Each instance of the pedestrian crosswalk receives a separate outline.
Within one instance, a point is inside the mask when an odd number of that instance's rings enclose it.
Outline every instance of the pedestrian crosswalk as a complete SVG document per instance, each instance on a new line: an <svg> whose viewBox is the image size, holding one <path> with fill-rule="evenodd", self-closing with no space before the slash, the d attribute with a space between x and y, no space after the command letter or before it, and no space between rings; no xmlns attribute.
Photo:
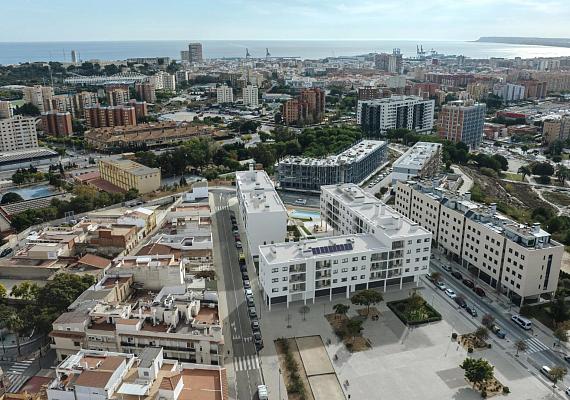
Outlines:
<svg viewBox="0 0 570 400"><path fill-rule="evenodd" d="M247 355L243 356L238 356L234 357L234 366L236 372L240 371L253 370L259 369L259 359L257 355Z"/></svg>
<svg viewBox="0 0 570 400"><path fill-rule="evenodd" d="M30 377L27 375L23 375L24 373L30 366L34 361L33 359L30 360L18 361L11 366L6 373L7 378L10 383L7 387L7 392L16 392L21 389L21 388Z"/></svg>
<svg viewBox="0 0 570 400"><path fill-rule="evenodd" d="M234 335L233 334L232 339L238 341L242 341L246 343L249 343L253 341L253 338L251 336L245 337L242 338L240 335Z"/></svg>
<svg viewBox="0 0 570 400"><path fill-rule="evenodd" d="M536 338L530 338L525 340L526 344L527 344L527 348L526 353L530 354L546 350L549 350L549 347Z"/></svg>

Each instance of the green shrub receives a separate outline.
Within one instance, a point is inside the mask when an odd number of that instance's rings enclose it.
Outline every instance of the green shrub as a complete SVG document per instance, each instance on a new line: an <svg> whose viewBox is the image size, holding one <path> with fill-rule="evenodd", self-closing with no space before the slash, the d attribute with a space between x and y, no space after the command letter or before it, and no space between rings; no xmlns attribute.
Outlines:
<svg viewBox="0 0 570 400"><path fill-rule="evenodd" d="M510 392L510 388L507 386L503 386L503 394L509 394Z"/></svg>
<svg viewBox="0 0 570 400"><path fill-rule="evenodd" d="M456 334L458 333L453 332L452 335L452 339L455 340L456 340L458 335Z"/></svg>
<svg viewBox="0 0 570 400"><path fill-rule="evenodd" d="M474 349L471 347L468 348L468 353L473 353Z"/></svg>

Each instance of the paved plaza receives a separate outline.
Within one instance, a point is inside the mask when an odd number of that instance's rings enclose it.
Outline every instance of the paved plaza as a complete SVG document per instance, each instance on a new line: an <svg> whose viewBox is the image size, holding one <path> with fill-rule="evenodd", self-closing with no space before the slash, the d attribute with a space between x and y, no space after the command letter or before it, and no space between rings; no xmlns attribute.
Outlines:
<svg viewBox="0 0 570 400"><path fill-rule="evenodd" d="M385 301L376 307L382 312L379 321L365 320L363 334L372 342L372 349L350 354L334 334L324 315L332 313L332 306L337 303L351 304L342 295L331 302L323 301L307 304L310 308L304 319L300 311L301 303L291 305L289 309L284 306L273 306L271 313L264 310L261 324L266 346L261 352L264 378L270 389L270 399L286 399L286 393L277 363L273 339L280 337L301 337L320 334L329 361L337 375L346 399L350 393L351 399L422 400L439 400L444 399L463 400L480 399L480 393L474 391L466 381L459 366L466 357L468 353L449 338L452 332L464 333L473 331L477 326L467 315L459 313L451 303L442 298L429 299L442 314L445 320L411 329L407 328L386 306L386 302L407 297L409 290L395 290L384 293ZM509 386L511 393L507 398L523 400L558 399L558 394L553 394L547 383L536 377L536 371L528 371L512 354L513 350L502 345L491 338L492 348L475 352L472 356L485 358L495 366L495 376L505 385ZM328 372L323 353L312 339L302 339L298 346L308 352L309 358L304 365L308 372ZM315 384L324 389L330 384L314 379ZM351 305L349 316L357 315L355 306Z"/></svg>

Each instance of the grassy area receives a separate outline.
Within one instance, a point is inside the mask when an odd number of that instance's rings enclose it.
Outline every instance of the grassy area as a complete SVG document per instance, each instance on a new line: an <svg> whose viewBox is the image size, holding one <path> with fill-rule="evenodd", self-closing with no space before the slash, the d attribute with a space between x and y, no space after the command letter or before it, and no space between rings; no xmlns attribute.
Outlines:
<svg viewBox="0 0 570 400"><path fill-rule="evenodd" d="M423 301L419 303L414 307L410 306L410 298L387 303L388 306L405 325L418 325L442 320L441 314L426 302L418 295L417 296Z"/></svg>
<svg viewBox="0 0 570 400"><path fill-rule="evenodd" d="M518 174L505 172L506 173L503 173L505 179L521 182L522 182L522 175Z"/></svg>
<svg viewBox="0 0 570 400"><path fill-rule="evenodd" d="M543 195L547 200L558 205L563 206L570 206L570 197L566 194L558 192L544 192Z"/></svg>

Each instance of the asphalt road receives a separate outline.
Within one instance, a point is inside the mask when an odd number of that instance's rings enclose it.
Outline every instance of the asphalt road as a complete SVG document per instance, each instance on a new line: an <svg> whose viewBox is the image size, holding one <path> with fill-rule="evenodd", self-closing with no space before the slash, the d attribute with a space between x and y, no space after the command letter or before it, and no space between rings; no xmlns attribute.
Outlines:
<svg viewBox="0 0 570 400"><path fill-rule="evenodd" d="M320 198L319 194L313 194L305 192L297 191L292 191L278 190L278 193L283 202L288 205L303 207L318 208L320 207ZM306 204L300 205L295 204L296 199L302 199L306 200Z"/></svg>
<svg viewBox="0 0 570 400"><path fill-rule="evenodd" d="M506 335L505 339L500 339L493 333L489 331L489 339L495 342L499 347L516 354L515 342L520 339L525 341L528 347L526 351L520 353L519 360L528 365L529 371L536 374L541 380L546 381L539 373L538 369L544 365L551 367L557 366L568 367L566 361L562 358L563 354L553 350L551 342L543 343L537 336L533 330L525 331L512 321L511 317L515 312L511 313L495 304L487 298L481 298L459 280L453 277L450 272L444 270L442 266L446 261L434 259L431 263L431 271L441 272L442 279L447 287L453 289L455 293L463 295L470 308L473 304L478 312L478 316L474 318L481 324L482 316L489 313L495 318L495 322ZM453 300L448 297L425 277L426 287L432 288L433 294L455 304ZM558 383L559 387L570 387L570 377L566 377L563 382ZM465 269L455 268L466 278ZM464 310L456 312L468 315ZM428 295L426 301L431 301Z"/></svg>
<svg viewBox="0 0 570 400"><path fill-rule="evenodd" d="M223 268L221 280L226 296L228 311L229 334L225 337L226 343L231 341L232 357L235 373L235 383L237 399L256 399L257 387L262 381L260 362L253 340L251 327L238 260L238 252L235 246L230 218L230 210L227 202L234 193L212 191L214 200L213 219L213 238L219 245L219 260L222 264L217 266L218 270Z"/></svg>

